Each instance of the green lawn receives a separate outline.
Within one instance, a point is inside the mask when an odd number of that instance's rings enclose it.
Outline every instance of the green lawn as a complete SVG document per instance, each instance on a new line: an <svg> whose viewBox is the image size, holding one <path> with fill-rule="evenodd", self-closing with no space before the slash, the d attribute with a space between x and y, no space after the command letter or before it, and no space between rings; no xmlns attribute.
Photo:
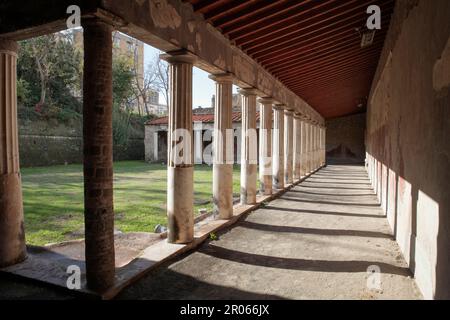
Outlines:
<svg viewBox="0 0 450 320"><path fill-rule="evenodd" d="M37 245L64 241L83 237L83 178L81 165L68 165L37 168L22 168L23 194L27 243ZM138 231L153 232L155 225L160 224L166 225L166 167L159 164L150 164L138 161L115 162L114 190L115 228L124 232ZM212 209L212 167L203 165L195 167L194 184L195 214L201 208ZM238 194L240 189L239 166L235 166L233 178L234 193ZM209 204L200 204L208 200Z"/></svg>

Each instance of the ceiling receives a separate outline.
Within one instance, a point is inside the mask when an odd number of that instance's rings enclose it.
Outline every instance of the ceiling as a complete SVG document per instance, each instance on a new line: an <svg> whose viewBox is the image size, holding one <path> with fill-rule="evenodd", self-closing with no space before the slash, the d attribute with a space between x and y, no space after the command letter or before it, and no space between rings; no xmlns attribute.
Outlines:
<svg viewBox="0 0 450 320"><path fill-rule="evenodd" d="M332 118L360 112L364 110L388 28L395 1L396 0L249 0L185 0L193 5L194 11L203 14L205 19L224 34L228 39L267 69L290 89L305 100L325 118ZM367 6L377 4L381 7L382 29L376 31L372 45L361 48L361 33L367 31L366 22L369 16L366 12Z"/></svg>

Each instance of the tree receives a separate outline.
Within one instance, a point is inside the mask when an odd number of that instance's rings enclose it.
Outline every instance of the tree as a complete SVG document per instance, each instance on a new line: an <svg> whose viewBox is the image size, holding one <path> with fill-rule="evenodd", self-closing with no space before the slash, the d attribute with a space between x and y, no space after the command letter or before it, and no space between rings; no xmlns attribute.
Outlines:
<svg viewBox="0 0 450 320"><path fill-rule="evenodd" d="M169 64L164 61L160 59L159 55L158 55L154 57L153 68L153 72L155 76L156 83L156 87L160 93L161 91L163 95L168 106L169 104ZM148 69L151 70L151 68Z"/></svg>
<svg viewBox="0 0 450 320"><path fill-rule="evenodd" d="M141 114L141 110L145 110L146 115L150 116L149 104L151 94L156 91L162 93L166 101L168 101L169 95L169 84L168 80L169 74L169 69L168 64L160 59L159 54L154 57L153 61L150 61L143 73L141 71L139 65L139 42L133 42L133 57L131 57L133 64L134 83L135 95L135 101L138 106L139 115Z"/></svg>
<svg viewBox="0 0 450 320"><path fill-rule="evenodd" d="M149 105L149 92L151 92L155 86L156 82L156 74L153 72L149 72L149 68L141 74L140 72L138 54L139 47L136 43L134 46L134 57L133 61L134 69L133 67L134 78L135 94L139 112L141 115L141 104L143 104L144 109L147 116L151 115L150 114Z"/></svg>
<svg viewBox="0 0 450 320"><path fill-rule="evenodd" d="M115 144L124 144L127 142L129 135L131 111L130 102L133 98L134 93L133 90L133 82L134 76L133 71L133 67L128 57L121 55L114 55L112 67L113 75L113 140Z"/></svg>
<svg viewBox="0 0 450 320"><path fill-rule="evenodd" d="M76 49L73 44L73 39L71 33L58 33L25 40L20 43L21 48L19 52L18 74L18 78L21 83L27 85L26 93L31 95L28 97L23 97L23 100L30 104L34 104L35 112L42 113L46 106L54 106L60 109L68 108L78 112L81 111L81 103L75 99L74 95L81 90L81 54Z"/></svg>

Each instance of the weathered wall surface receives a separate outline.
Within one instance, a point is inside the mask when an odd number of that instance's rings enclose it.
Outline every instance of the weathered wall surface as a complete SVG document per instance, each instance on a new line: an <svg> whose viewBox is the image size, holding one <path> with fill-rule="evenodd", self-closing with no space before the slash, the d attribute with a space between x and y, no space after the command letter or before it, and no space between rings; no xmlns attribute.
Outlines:
<svg viewBox="0 0 450 320"><path fill-rule="evenodd" d="M364 162L365 154L364 136L366 124L366 113L331 119L326 121L326 140L327 162Z"/></svg>
<svg viewBox="0 0 450 320"><path fill-rule="evenodd" d="M394 234L425 298L450 299L450 145L449 141L450 131L450 0L398 0L395 11L369 99L368 108L366 141L368 155L369 173L374 181L373 184L386 212Z"/></svg>
<svg viewBox="0 0 450 320"><path fill-rule="evenodd" d="M19 145L20 163L21 167L30 167L78 163L82 163L83 159L82 152L82 136L79 128L72 128L61 125L56 125L50 128L48 122L39 122L31 125L28 123L20 125L19 132ZM126 145L118 145L114 146L114 161L131 160L144 160L144 138L134 134L128 141Z"/></svg>

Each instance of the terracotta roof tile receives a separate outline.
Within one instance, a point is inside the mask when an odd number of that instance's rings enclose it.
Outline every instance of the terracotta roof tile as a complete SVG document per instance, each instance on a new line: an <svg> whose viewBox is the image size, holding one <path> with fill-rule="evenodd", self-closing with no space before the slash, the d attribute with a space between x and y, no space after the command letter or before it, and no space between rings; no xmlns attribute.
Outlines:
<svg viewBox="0 0 450 320"><path fill-rule="evenodd" d="M193 122L213 123L214 121L214 114L194 114L193 117ZM168 123L168 118L169 117L165 116L146 122L146 125L167 125ZM240 122L241 120L241 112L233 112L232 115L232 121L235 122ZM259 112L257 112L257 122L259 119Z"/></svg>

